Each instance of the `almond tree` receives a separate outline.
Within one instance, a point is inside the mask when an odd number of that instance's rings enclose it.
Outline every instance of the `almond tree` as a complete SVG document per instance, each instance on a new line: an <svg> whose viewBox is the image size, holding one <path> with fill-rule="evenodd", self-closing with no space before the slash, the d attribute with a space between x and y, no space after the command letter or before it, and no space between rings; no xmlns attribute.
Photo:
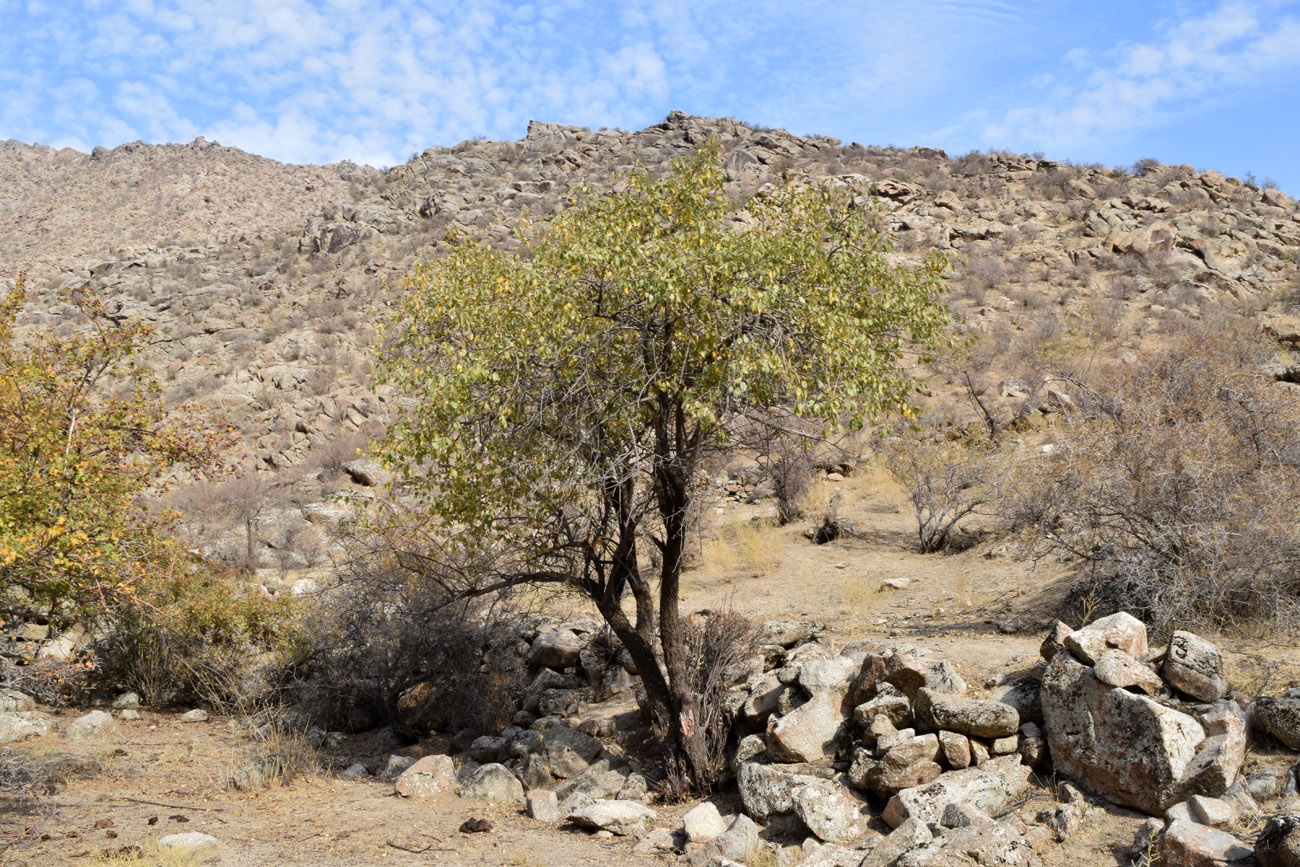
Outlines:
<svg viewBox="0 0 1300 867"><path fill-rule="evenodd" d="M564 584L589 597L632 657L646 689L655 727L670 760L700 788L711 784L700 696L689 691L679 585L691 516L705 459L731 446L735 424L769 423L787 412L833 425L858 425L884 411L905 408L914 385L898 364L904 350L935 339L948 317L940 301L947 262L935 253L911 270L887 262L888 236L878 230L873 210L846 188L787 186L740 202L727 195L716 149L707 148L660 180L639 172L627 178L625 191L607 195L587 194L512 254L471 241L454 240L444 260L419 265L400 288L399 309L381 365L383 376L410 397L382 451L439 532L437 550L409 553L406 560L456 599L501 592L525 584Z"/></svg>

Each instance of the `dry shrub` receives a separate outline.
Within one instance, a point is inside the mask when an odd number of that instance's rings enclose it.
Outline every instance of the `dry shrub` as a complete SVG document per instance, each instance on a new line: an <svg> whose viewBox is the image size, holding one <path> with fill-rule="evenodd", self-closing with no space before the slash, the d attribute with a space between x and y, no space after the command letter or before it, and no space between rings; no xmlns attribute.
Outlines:
<svg viewBox="0 0 1300 867"><path fill-rule="evenodd" d="M8 850L23 843L32 841L40 836L39 829L42 823L54 818L58 811L57 804L49 797L56 790L49 778L49 769L36 758L5 748L0 750L0 812L11 817L23 816L31 820L25 828L13 834L0 835L0 862Z"/></svg>
<svg viewBox="0 0 1300 867"><path fill-rule="evenodd" d="M456 580L407 547L410 540L384 536L354 542L362 552L340 570L338 586L317 598L305 625L306 656L289 690L306 715L323 728L356 731L391 724L404 736L420 737L428 727L451 730L499 731L517 709L527 685L525 662L516 649L522 629L520 621L500 600L492 609L472 600L458 600L448 586ZM413 690L423 696L420 712L402 704Z"/></svg>
<svg viewBox="0 0 1300 867"><path fill-rule="evenodd" d="M699 776L715 782L720 781L727 767L728 745L732 735L733 721L726 707L727 692L747 673L745 662L759 650L758 633L754 624L742 615L726 609L715 611L703 611L682 619L688 694L694 697L694 723L705 732L706 767ZM668 768L662 792L668 797L691 791L691 787L681 782L690 779L681 769Z"/></svg>
<svg viewBox="0 0 1300 867"><path fill-rule="evenodd" d="M924 554L966 548L976 537L963 525L978 515L991 513L1001 458L1000 451L984 437L975 435L946 415L930 414L907 427L900 426L882 436L880 451L889 470L907 491L916 518L919 548Z"/></svg>
<svg viewBox="0 0 1300 867"><path fill-rule="evenodd" d="M1078 407L1063 414L1055 449L1020 465L1007 485L1004 513L1027 538L1084 563L1089 593L1101 613L1126 608L1160 629L1188 626L1221 627L1257 620L1294 633L1300 601L1300 529L1294 518L1300 502L1300 432L1294 422L1300 407L1296 393L1268 380L1260 370L1272 350L1248 325L1217 321L1213 329L1182 335L1168 350L1150 355L1135 365L1115 365L1068 387Z"/></svg>

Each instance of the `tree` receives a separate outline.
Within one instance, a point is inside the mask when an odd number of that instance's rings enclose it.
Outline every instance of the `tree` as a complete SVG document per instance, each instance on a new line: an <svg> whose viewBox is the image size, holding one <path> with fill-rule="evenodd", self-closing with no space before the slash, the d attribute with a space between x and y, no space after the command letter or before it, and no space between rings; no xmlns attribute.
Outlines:
<svg viewBox="0 0 1300 867"><path fill-rule="evenodd" d="M428 570L451 596L478 596L529 584L565 584L590 598L635 662L647 694L655 727L670 760L700 788L711 784L700 695L691 692L679 590L690 517L704 461L730 444L733 426L781 418L776 408L828 424L857 424L886 410L904 408L915 385L898 365L905 348L935 339L947 319L940 301L947 261L934 253L913 270L888 264L889 238L846 187L792 185L739 202L728 197L716 150L708 147L661 179L633 173L621 193L586 196L532 236L521 254L504 253L472 241L454 240L442 261L420 264L401 286L398 317L381 362L382 375L411 396L382 449L404 485L443 527L438 550L418 555L433 561L471 563L449 580L443 567Z"/></svg>
<svg viewBox="0 0 1300 867"><path fill-rule="evenodd" d="M137 598L141 583L177 565L177 552L164 534L165 519L150 508L146 492L159 489L164 471L180 464L199 471L216 465L220 437L193 432L204 429L168 415L162 406L158 384L133 361L150 330L141 324L116 324L87 290L73 290L65 297L75 326L69 337L48 329L19 336L15 327L26 298L22 280L0 303L0 621L37 618L60 624L101 614L115 602Z"/></svg>

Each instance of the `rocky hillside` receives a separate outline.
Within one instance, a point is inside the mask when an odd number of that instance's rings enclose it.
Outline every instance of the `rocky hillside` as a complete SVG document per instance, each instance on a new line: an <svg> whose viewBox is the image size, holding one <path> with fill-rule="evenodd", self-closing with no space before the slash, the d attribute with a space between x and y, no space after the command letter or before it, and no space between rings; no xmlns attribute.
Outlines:
<svg viewBox="0 0 1300 867"><path fill-rule="evenodd" d="M951 252L954 266L952 305L975 344L946 368L952 389L960 367L999 411L1014 414L1036 405L1047 350L1066 332L1082 335L1089 348L1116 357L1159 338L1171 325L1224 305L1260 313L1288 341L1300 334L1290 313L1300 268L1300 210L1286 195L1213 172L1145 162L1129 171L1001 153L951 157L936 149L871 147L677 113L642 131L594 130L534 122L519 142L472 141L427 151L384 173L347 164L319 167L287 166L204 141L160 147L132 144L88 155L9 143L0 145L0 276L28 272L34 295L26 320L33 327L57 327L64 317L55 292L59 285L84 284L105 295L123 316L145 321L158 329L150 359L174 403L192 401L226 416L243 432L245 461L268 485L294 489L261 524L261 566L284 560L285 540L328 511L323 502L340 484L372 484L379 474L347 459L384 424L386 394L372 390L367 373L376 311L386 289L420 256L437 255L450 227L511 249L522 222L545 218L581 189L612 189L634 167L663 172L675 158L716 136L734 190L745 194L786 178L828 178L879 194L885 222L897 232L896 257L910 259L935 246ZM1281 356L1278 376L1293 379L1290 357Z"/></svg>

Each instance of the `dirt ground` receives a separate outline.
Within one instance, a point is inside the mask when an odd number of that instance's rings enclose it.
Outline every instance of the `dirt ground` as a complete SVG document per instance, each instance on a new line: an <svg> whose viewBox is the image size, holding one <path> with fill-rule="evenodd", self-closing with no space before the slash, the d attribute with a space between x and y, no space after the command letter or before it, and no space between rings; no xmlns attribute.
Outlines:
<svg viewBox="0 0 1300 867"><path fill-rule="evenodd" d="M46 799L53 812L42 817L0 799L0 833L9 839L27 832L25 841L0 856L0 863L31 866L128 862L141 865L217 864L234 867L281 864L326 865L517 865L521 867L642 864L676 856L634 854L634 838L597 838L576 829L555 828L528 820L521 812L450 797L421 801L396 798L390 783L344 780L328 771L251 793L226 787L231 772L247 763L252 745L229 720L184 724L175 715L144 712L140 721L118 721L111 736L76 742L56 735L14 745L19 753L61 766L59 790ZM869 472L837 482L825 481L817 493L824 508L835 498L841 517L857 527L858 536L817 547L801 536L811 522L784 528L770 526L771 505L718 504L708 517L696 567L685 577L686 610L728 605L757 619L798 618L822 623L837 647L860 639L920 645L953 662L977 695L990 677L1033 666L1042 632L1062 609L1069 573L1060 563L1026 563L985 544L955 555L918 555L914 550L912 518L899 492ZM1246 692L1300 685L1300 649L1261 637L1213 636L1226 651L1232 684ZM1128 810L1098 806L1065 846L1045 846L1040 854L1045 865L1118 864L1143 817ZM221 842L202 859L186 862L156 851L161 836L186 831L208 832ZM359 737L325 757L336 771L359 759L374 759ZM1017 812L1026 817L1049 805L1054 778L1036 779L1030 798ZM688 805L656 805L657 826L676 830ZM1248 770L1294 762L1294 755L1257 753L1248 758ZM459 833L463 821L484 817L494 826L489 833ZM738 809L733 793L718 800L724 813ZM909 578L903 589L882 589L883 580ZM59 728L84 711L61 712Z"/></svg>

